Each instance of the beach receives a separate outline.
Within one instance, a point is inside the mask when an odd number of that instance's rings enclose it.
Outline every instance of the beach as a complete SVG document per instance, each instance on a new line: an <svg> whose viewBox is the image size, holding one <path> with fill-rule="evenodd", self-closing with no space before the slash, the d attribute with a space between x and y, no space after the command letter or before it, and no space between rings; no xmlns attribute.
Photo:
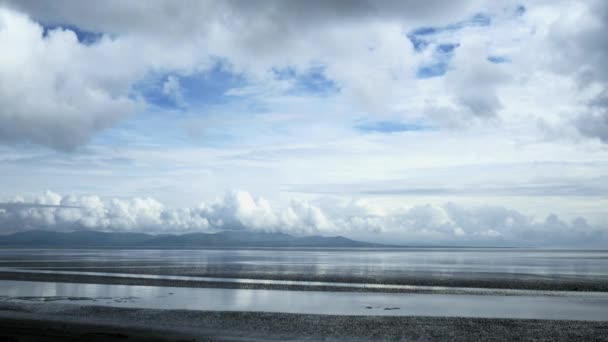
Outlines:
<svg viewBox="0 0 608 342"><path fill-rule="evenodd" d="M521 250L332 250L186 250L182 251L130 250L2 250L0 255L0 336L9 341L121 340L144 341L249 341L272 340L314 341L364 341L387 340L420 341L501 341L524 340L547 341L608 341L608 295L606 291L605 252Z"/></svg>
<svg viewBox="0 0 608 342"><path fill-rule="evenodd" d="M81 340L85 338L90 341L128 340L135 341L251 341L274 340L313 341L319 340L332 341L363 341L386 340L421 341L510 341L519 340L550 341L608 341L608 325L604 322L487 319L477 318L391 317L365 316L342 316L231 312L208 312L185 310L123 309L89 306L76 306L56 304L21 304L17 305L2 303L0 307L0 336L7 340L24 341L39 340L50 341Z"/></svg>

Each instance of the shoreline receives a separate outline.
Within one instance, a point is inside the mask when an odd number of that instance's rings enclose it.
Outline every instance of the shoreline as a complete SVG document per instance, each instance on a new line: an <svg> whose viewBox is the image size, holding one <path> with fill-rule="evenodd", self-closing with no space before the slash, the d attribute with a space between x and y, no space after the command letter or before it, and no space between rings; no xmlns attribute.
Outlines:
<svg viewBox="0 0 608 342"><path fill-rule="evenodd" d="M127 339L133 341L234 341L287 340L371 341L376 340L459 341L510 341L522 339L540 341L573 340L596 341L608 341L608 325L603 322L473 318L365 316L342 316L249 312L219 312L175 310L132 309L47 303L42 304L0 303L0 337L10 340L74 341L84 339L91 341L115 341Z"/></svg>

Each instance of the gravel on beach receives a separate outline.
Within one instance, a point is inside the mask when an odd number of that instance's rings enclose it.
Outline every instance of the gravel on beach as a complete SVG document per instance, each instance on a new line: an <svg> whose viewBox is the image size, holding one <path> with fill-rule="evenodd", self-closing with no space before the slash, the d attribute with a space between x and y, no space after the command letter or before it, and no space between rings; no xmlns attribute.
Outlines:
<svg viewBox="0 0 608 342"><path fill-rule="evenodd" d="M0 302L0 339L10 341L76 341L85 339L90 342L127 340L132 341L253 341L268 340L317 341L376 341L380 340L399 341L512 341L519 340L542 341L608 341L608 322L460 318L361 316L340 316L247 312L214 312L179 310L132 309L48 303L41 304Z"/></svg>

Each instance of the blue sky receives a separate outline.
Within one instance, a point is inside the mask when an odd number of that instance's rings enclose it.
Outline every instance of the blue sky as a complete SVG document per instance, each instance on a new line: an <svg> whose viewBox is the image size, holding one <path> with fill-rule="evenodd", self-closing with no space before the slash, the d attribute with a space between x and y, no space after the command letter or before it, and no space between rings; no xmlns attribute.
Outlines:
<svg viewBox="0 0 608 342"><path fill-rule="evenodd" d="M605 26L600 17L606 7L601 1L501 2L459 0L450 3L366 2L363 7L345 6L336 14L337 1L292 7L293 2L267 1L257 9L232 3L166 2L161 10L148 3L100 3L81 8L68 1L59 1L51 8L34 3L4 0L0 2L0 45L8 47L0 58L0 202L76 204L84 209L0 209L0 219L18 228L58 229L61 222L73 227L108 230L199 231L230 229L220 221L256 230L279 230L293 233L339 234L376 241L479 243L525 242L542 232L560 232L553 244L565 243L564 235L583 245L606 238L608 160L605 98L608 78L601 65L608 52L602 44Z"/></svg>

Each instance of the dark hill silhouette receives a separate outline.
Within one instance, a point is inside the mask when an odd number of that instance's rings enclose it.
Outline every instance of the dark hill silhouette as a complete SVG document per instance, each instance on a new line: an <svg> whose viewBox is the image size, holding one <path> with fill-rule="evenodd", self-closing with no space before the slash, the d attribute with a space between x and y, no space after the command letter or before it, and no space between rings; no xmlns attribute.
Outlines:
<svg viewBox="0 0 608 342"><path fill-rule="evenodd" d="M247 231L224 231L216 233L193 233L178 235L155 235L140 233L125 233L90 231L60 232L33 230L0 236L0 246L9 247L99 248L150 248L154 247L163 248L187 247L191 248L267 247L382 247L383 245L369 243L352 240L341 236L328 237L320 236L307 236L301 237L280 233L253 232Z"/></svg>

